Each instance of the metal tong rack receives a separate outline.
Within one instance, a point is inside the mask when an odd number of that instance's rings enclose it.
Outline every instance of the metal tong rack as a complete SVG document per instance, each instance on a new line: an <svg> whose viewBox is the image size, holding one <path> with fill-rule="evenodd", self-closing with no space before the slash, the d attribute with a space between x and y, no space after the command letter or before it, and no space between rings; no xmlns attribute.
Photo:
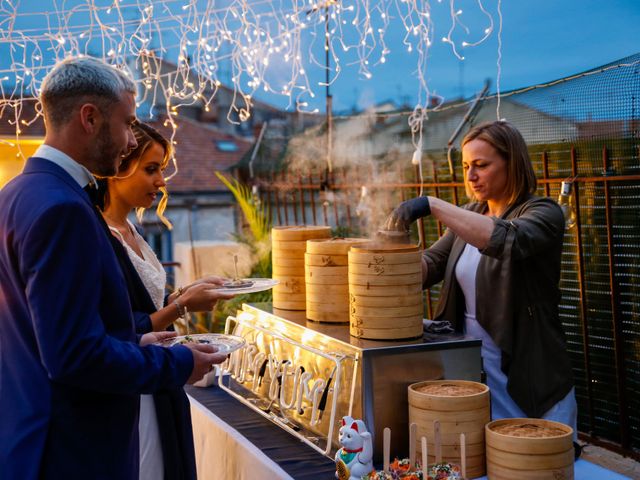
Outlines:
<svg viewBox="0 0 640 480"><path fill-rule="evenodd" d="M327 409L328 395L332 390L332 396L328 410L330 413L327 433L325 438L303 428L286 414L288 409L300 413L302 399L298 398L296 402L285 402L281 377L276 378L277 383L272 380L268 396L262 403L268 403L267 408L261 408L256 400L243 396L234 389L234 383L257 396L263 380L270 353L266 352L256 352L256 346L249 343L245 348L232 353L230 358L219 369L219 386L232 396L281 427L324 455L330 456L332 448L334 430L336 425L336 407L340 394L340 388L343 371L342 361L350 357L354 362L354 376L351 389L348 414L350 415L353 408L355 379L357 358L346 354L334 352L326 352L288 337L285 333L269 329L245 319L241 313L236 317L228 316L225 327L225 334L237 334L238 327L244 327L258 332L325 359L332 363L332 371L326 382L321 379L315 382L324 382L315 392L309 426L318 428ZM259 369L254 368L252 380L249 377L248 372L240 367L242 358L248 348L252 347L257 359L255 364L262 364ZM304 378L304 367L301 372L293 371L300 376L299 382L308 381L309 377ZM272 409L273 404L277 399L286 408ZM289 368L285 363L289 360L281 360L280 367Z"/></svg>

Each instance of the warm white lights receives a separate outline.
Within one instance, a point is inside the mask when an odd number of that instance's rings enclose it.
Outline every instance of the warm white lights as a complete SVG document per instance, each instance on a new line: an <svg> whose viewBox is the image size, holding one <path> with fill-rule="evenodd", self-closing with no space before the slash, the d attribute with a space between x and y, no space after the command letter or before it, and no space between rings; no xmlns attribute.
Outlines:
<svg viewBox="0 0 640 480"><path fill-rule="evenodd" d="M234 100L229 107L229 116L246 122L251 116L250 99L258 92L270 92L288 97L290 104L301 110L316 112L309 104L328 84L308 77L326 73L325 53L330 58L329 85L347 68L356 69L364 80L373 78L377 69L392 63L392 50L408 52L416 63L414 84L417 91L418 103L411 121L416 147L421 140L421 122L425 120L430 93L427 83L427 58L434 38L441 38L459 59L465 58L457 51L483 43L494 32L494 21L480 0L464 2L464 17L481 14L480 32L471 31L462 23L463 11L455 1L411 0L344 0L284 0L276 2L269 0L117 0L106 2L78 0L39 12L20 8L20 1L0 0L0 24L11 28L0 29L0 46L5 45L6 60L0 72L0 114L6 108L15 108L15 98L25 92L37 92L44 74L58 60L70 55L102 55L109 63L135 65L141 70L135 77L141 88L140 105L149 100L166 105L169 117L178 115L178 107L199 102L208 108L222 83L221 79L231 79ZM404 33L400 45L392 45L390 31ZM450 19L435 28L434 19L437 8L439 18ZM161 59L172 59L176 64L161 63Z"/></svg>

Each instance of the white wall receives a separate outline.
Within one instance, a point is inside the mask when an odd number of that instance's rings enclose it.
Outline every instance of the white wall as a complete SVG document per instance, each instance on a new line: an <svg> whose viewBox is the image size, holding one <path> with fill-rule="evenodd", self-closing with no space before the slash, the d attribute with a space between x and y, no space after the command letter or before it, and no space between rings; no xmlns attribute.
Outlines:
<svg viewBox="0 0 640 480"><path fill-rule="evenodd" d="M168 207L165 214L173 224L172 237L172 243L193 241L232 240L231 236L236 230L235 210L233 206L198 206L195 210L182 207ZM191 238L189 232L189 216L191 223Z"/></svg>

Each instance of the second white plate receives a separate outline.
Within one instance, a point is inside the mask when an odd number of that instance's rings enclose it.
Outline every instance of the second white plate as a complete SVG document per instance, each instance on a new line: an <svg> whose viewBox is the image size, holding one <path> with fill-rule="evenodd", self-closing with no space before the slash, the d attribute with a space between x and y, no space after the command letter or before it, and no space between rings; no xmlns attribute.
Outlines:
<svg viewBox="0 0 640 480"><path fill-rule="evenodd" d="M266 278L248 278L240 280L253 282L250 286L237 288L232 288L222 287L215 289L218 291L223 293L238 294L253 293L268 290L272 288L280 282L274 279Z"/></svg>
<svg viewBox="0 0 640 480"><path fill-rule="evenodd" d="M232 335L209 333L204 334L195 334L173 337L156 343L156 345L167 347L189 343L195 343L211 345L217 347L218 351L217 353L226 354L230 353L244 346L245 342L244 338L238 336Z"/></svg>

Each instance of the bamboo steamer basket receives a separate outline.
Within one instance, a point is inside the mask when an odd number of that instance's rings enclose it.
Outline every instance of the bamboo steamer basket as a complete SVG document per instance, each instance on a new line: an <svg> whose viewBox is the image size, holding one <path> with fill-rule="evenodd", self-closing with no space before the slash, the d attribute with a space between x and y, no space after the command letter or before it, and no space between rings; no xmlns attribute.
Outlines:
<svg viewBox="0 0 640 480"><path fill-rule="evenodd" d="M416 245L371 243L352 247L348 254L349 262L348 274L350 301L350 335L360 338L393 340L420 337L423 332L422 320L423 316L421 254Z"/></svg>
<svg viewBox="0 0 640 480"><path fill-rule="evenodd" d="M467 476L472 479L485 475L485 426L490 420L490 395L489 388L481 383L458 380L435 380L415 383L408 387L409 423L417 423L418 429L417 437L426 436L428 443L428 452L435 454L433 421L438 420L440 426L443 462L460 463L460 433L465 433L467 459ZM419 447L415 446L419 455ZM435 459L430 457L430 462Z"/></svg>
<svg viewBox="0 0 640 480"><path fill-rule="evenodd" d="M360 338L378 340L403 339L417 338L423 334L423 327L421 323L419 326L404 327L398 328L366 328L350 325L350 334L356 338Z"/></svg>
<svg viewBox="0 0 640 480"><path fill-rule="evenodd" d="M372 327L372 319L377 318L386 319L388 316L407 317L411 318L416 315L422 315L423 309L422 303L413 305L407 305L395 307L384 307L385 317L376 317L382 309L379 307L371 307L361 306L354 302L350 308L350 313L355 317L366 317L368 322Z"/></svg>
<svg viewBox="0 0 640 480"><path fill-rule="evenodd" d="M389 327L389 316L381 317L366 315L357 315L353 313L353 310L350 310L350 324L354 327L366 329L391 329L415 327L417 328L415 320L416 315L398 316L393 316L393 327ZM420 328L422 328L422 323L419 324ZM422 311L422 307L420 305L420 312Z"/></svg>
<svg viewBox="0 0 640 480"><path fill-rule="evenodd" d="M273 296L274 300L283 301L294 301L298 302L300 301L304 302L306 299L306 293L291 293L273 292Z"/></svg>
<svg viewBox="0 0 640 480"><path fill-rule="evenodd" d="M489 479L504 480L515 478L527 480L549 479L574 480L574 466L573 429L565 424L541 419L525 418L495 420L485 426L487 454L487 471Z"/></svg>
<svg viewBox="0 0 640 480"><path fill-rule="evenodd" d="M409 285L417 286L419 288L421 287L422 273L411 273L395 275L372 274L368 275L359 275L349 271L349 284L367 286L386 286Z"/></svg>
<svg viewBox="0 0 640 480"><path fill-rule="evenodd" d="M308 320L334 323L348 323L349 319L348 264L348 251L352 246L370 242L366 239L360 238L340 238L336 239L312 239L307 241L307 249L305 255L306 308Z"/></svg>
<svg viewBox="0 0 640 480"><path fill-rule="evenodd" d="M331 303L324 302L320 303L309 302L307 297L306 310L314 312L324 312L339 313L346 316L349 313L348 306L341 302Z"/></svg>
<svg viewBox="0 0 640 480"><path fill-rule="evenodd" d="M322 295L326 300L326 296L330 294L336 296L346 295L348 299L349 293L349 286L346 282L345 284L330 285L318 284L306 284L306 293L312 293L316 294L317 298L323 298Z"/></svg>
<svg viewBox="0 0 640 480"><path fill-rule="evenodd" d="M399 338L414 338L422 335L422 324L416 326L415 316L395 317L394 320L393 327L389 328L389 317L377 317L353 315L350 310L350 324L354 329L371 330L397 330L404 329L403 333L405 334L409 332L413 333L413 337L396 337ZM375 338L384 338L376 334ZM387 334L393 334L393 332L384 332Z"/></svg>
<svg viewBox="0 0 640 480"><path fill-rule="evenodd" d="M305 253L305 265L314 266L324 267L333 266L348 266L348 259L346 255L325 255Z"/></svg>
<svg viewBox="0 0 640 480"><path fill-rule="evenodd" d="M347 285L348 287L348 282L344 276L340 275L328 275L324 276L320 276L314 277L305 276L305 281L307 286L312 285L320 286L341 285ZM343 300L348 304L348 293Z"/></svg>
<svg viewBox="0 0 640 480"><path fill-rule="evenodd" d="M368 265L391 265L411 263L415 263L417 247L414 247L416 250L410 250L411 245L406 245L408 251L403 251L391 252L395 255L390 256L378 248L375 251L369 252L361 248L354 247L350 252L349 259L350 263L354 263Z"/></svg>
<svg viewBox="0 0 640 480"><path fill-rule="evenodd" d="M273 259L272 263L274 267L304 267L304 260L296 258L292 259L284 257L278 257Z"/></svg>
<svg viewBox="0 0 640 480"><path fill-rule="evenodd" d="M350 303L352 306L363 307L400 307L408 305L422 305L423 301L423 296L422 291L418 293L409 295L399 295L391 297L382 297L384 296L371 297L360 295L350 295Z"/></svg>
<svg viewBox="0 0 640 480"><path fill-rule="evenodd" d="M272 241L284 241L288 242L295 241L305 242L310 239L317 239L330 238L331 234L331 228L328 226L302 225L304 226L280 226L272 228Z"/></svg>
<svg viewBox="0 0 640 480"><path fill-rule="evenodd" d="M286 256L290 252L300 252L298 251L306 252L306 241L293 241L277 240L279 241L272 240L272 246L276 246L276 255Z"/></svg>
<svg viewBox="0 0 640 480"><path fill-rule="evenodd" d="M300 272L305 267L293 266L281 266L274 263L272 266L272 276L275 278L292 277L299 276Z"/></svg>
<svg viewBox="0 0 640 480"><path fill-rule="evenodd" d="M370 240L363 238L335 238L327 240L325 239L320 240L314 239L307 241L307 253L315 255L320 255L329 256L333 255L342 256L347 256L348 253L351 247L370 243Z"/></svg>
<svg viewBox="0 0 640 480"><path fill-rule="evenodd" d="M421 285L417 284L409 285L393 285L389 286L381 285L359 285L349 284L349 292L354 298L367 297L377 298L384 297L395 297L404 296L411 298L422 293Z"/></svg>
<svg viewBox="0 0 640 480"><path fill-rule="evenodd" d="M281 282L273 288L273 307L285 310L305 310L306 306L305 287L305 278L304 256L306 249L306 243L308 239L325 238L330 237L330 226L296 226L292 227L273 227L272 232L272 256L273 278Z"/></svg>
<svg viewBox="0 0 640 480"><path fill-rule="evenodd" d="M273 288L274 293L282 293L303 294L304 296L305 290L305 286L304 277L294 276L281 276L277 279L279 279L280 283Z"/></svg>
<svg viewBox="0 0 640 480"><path fill-rule="evenodd" d="M348 273L348 266L313 266L307 264L305 267L305 276L308 283L314 283L313 281L318 279L322 277L335 277L343 279L344 283L347 283Z"/></svg>
<svg viewBox="0 0 640 480"><path fill-rule="evenodd" d="M374 265L372 268L370 264L363 264L353 263L350 267L350 272L357 275L369 275L373 273L377 275L399 275L415 273L421 274L422 265L419 263L395 264L391 265Z"/></svg>

